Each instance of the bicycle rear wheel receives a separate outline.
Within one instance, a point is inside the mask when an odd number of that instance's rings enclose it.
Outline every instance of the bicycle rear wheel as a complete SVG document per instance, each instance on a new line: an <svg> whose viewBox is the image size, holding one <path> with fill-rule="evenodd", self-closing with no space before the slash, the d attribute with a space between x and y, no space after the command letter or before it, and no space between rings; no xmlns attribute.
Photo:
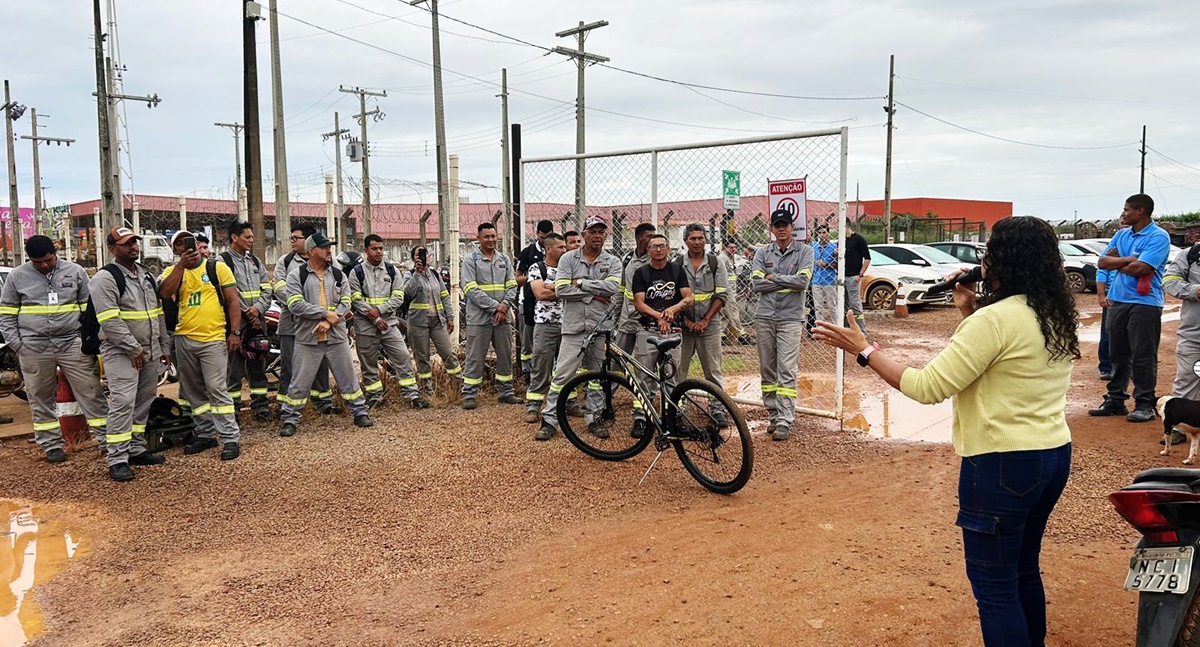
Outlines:
<svg viewBox="0 0 1200 647"><path fill-rule="evenodd" d="M749 430L737 406L722 389L707 381L698 379L687 379L672 389L671 400L675 405L676 428L671 435L672 443L686 470L704 487L719 494L732 494L746 485L753 470L753 451ZM719 428L715 414L719 414L722 409L730 422L727 429Z"/></svg>
<svg viewBox="0 0 1200 647"><path fill-rule="evenodd" d="M627 379L622 375L612 372L586 372L575 376L565 384L557 402L556 411L561 429L570 442L585 454L601 460L618 461L628 459L643 451L653 438L653 430L649 428L642 438L631 437L634 404L637 400ZM569 403L583 401L586 395L586 418L573 418L568 416L567 410Z"/></svg>

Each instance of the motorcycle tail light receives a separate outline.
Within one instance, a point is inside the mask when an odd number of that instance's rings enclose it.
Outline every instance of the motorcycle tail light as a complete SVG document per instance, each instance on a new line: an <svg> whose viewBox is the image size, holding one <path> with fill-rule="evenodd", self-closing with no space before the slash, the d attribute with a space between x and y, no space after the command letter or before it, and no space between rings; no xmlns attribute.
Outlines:
<svg viewBox="0 0 1200 647"><path fill-rule="evenodd" d="M1174 490L1120 490L1109 495L1109 499L1119 514L1133 527L1144 534L1150 542L1156 544L1167 544L1177 542L1176 523L1163 511L1174 504L1191 504L1200 503L1200 493Z"/></svg>

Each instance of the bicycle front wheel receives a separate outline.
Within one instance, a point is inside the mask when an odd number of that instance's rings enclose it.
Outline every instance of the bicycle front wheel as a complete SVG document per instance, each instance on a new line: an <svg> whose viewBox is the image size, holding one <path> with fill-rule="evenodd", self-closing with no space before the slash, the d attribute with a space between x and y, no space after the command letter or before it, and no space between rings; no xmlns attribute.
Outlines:
<svg viewBox="0 0 1200 647"><path fill-rule="evenodd" d="M737 406L722 389L707 381L698 379L683 380L672 392L671 400L675 405L675 428L671 435L671 441L686 470L704 487L719 494L732 494L746 485L753 470L753 449L748 428ZM729 423L726 428L721 428L718 423L723 414Z"/></svg>
<svg viewBox="0 0 1200 647"><path fill-rule="evenodd" d="M633 414L637 400L627 379L622 375L612 372L586 372L575 376L565 384L557 402L556 411L561 429L570 442L585 454L598 459L612 461L626 460L643 451L653 438L653 430L648 428L642 438L632 438ZM570 417L567 412L570 404L586 401L585 418Z"/></svg>

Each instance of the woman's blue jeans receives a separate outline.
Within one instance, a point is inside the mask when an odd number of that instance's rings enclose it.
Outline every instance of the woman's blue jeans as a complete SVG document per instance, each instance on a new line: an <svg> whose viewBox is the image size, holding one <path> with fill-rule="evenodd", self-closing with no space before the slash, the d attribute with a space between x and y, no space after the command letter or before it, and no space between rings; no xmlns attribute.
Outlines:
<svg viewBox="0 0 1200 647"><path fill-rule="evenodd" d="M1056 449L992 453L962 458L959 485L960 510L956 524L962 528L966 569L977 603L984 642L987 647L1042 647L1046 634L1046 605L1039 564L1041 544L1048 519L1066 484L1070 470L1071 446L1070 442Z"/></svg>

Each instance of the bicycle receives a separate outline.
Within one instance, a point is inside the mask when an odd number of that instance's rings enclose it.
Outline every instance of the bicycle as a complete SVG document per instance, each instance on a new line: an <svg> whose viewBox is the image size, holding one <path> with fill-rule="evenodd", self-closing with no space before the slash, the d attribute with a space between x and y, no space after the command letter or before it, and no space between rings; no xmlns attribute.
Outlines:
<svg viewBox="0 0 1200 647"><path fill-rule="evenodd" d="M561 429L570 442L585 454L601 460L620 461L635 457L653 442L658 453L639 483L643 482L668 448L673 447L687 472L708 490L721 494L732 494L746 485L753 470L753 449L748 428L735 403L719 386L702 379L685 379L673 386L675 367L667 353L682 343L682 336L650 337L649 342L659 350L657 365L653 370L643 365L613 342L613 331L602 326L614 314L611 309L584 340L581 354L587 353L598 334L605 336L605 354L599 371L580 372L564 385L555 409ZM588 428L581 432L572 427L580 423L568 415L569 405L583 397L587 402ZM657 393L670 395L661 399L661 408L656 411L653 397L646 394L637 377L648 378L657 385ZM632 437L634 410L642 410L649 428L641 437ZM721 428L715 416L719 406L728 418L727 428Z"/></svg>

